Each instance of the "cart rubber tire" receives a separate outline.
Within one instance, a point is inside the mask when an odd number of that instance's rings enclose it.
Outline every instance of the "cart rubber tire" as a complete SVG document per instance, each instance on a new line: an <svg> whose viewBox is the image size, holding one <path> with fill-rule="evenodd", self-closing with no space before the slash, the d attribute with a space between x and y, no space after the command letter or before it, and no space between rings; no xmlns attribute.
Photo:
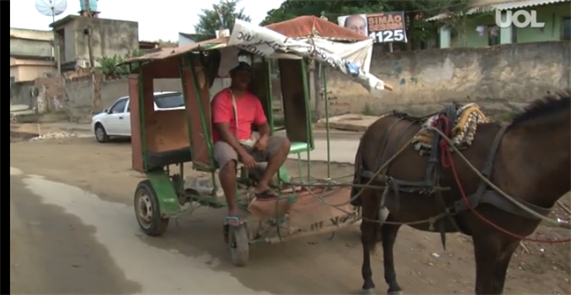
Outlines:
<svg viewBox="0 0 571 295"><path fill-rule="evenodd" d="M143 232L149 236L161 236L165 231L169 223L169 218L163 218L161 215L158 197L149 180L142 180L137 186L134 197L134 204L137 221ZM150 220L144 220L143 214L144 215Z"/></svg>
<svg viewBox="0 0 571 295"><path fill-rule="evenodd" d="M247 232L246 226L247 225L243 224L239 226L230 226L229 229L229 238L228 236L231 258L232 262L235 266L242 267L246 266L249 261L249 240Z"/></svg>
<svg viewBox="0 0 571 295"><path fill-rule="evenodd" d="M95 126L94 135L97 141L101 143L105 143L109 141L110 138L109 137L107 134L105 129L101 123L97 123ZM98 137L98 133L100 134Z"/></svg>

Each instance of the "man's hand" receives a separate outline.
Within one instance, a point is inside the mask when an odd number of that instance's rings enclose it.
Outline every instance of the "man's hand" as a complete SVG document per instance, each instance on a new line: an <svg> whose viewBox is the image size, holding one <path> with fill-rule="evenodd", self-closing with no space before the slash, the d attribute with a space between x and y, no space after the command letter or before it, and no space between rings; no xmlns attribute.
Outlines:
<svg viewBox="0 0 571 295"><path fill-rule="evenodd" d="M260 151L264 151L266 149L268 142L268 136L263 136L261 137L260 137L254 146L254 148Z"/></svg>
<svg viewBox="0 0 571 295"><path fill-rule="evenodd" d="M247 153L242 153L244 154L240 155L241 161L247 168L253 169L255 168L257 164L255 160L251 155Z"/></svg>

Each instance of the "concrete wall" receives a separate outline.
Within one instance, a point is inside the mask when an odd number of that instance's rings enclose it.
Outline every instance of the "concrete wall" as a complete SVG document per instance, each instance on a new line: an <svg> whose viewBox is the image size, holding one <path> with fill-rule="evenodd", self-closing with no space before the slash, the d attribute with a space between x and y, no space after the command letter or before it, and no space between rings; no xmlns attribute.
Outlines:
<svg viewBox="0 0 571 295"><path fill-rule="evenodd" d="M138 23L136 22L118 20L91 18L77 18L75 30L75 58L80 59L89 60L87 37L83 33L84 28L90 24L93 27L92 40L93 55L96 59L104 56L123 55L139 48L138 39Z"/></svg>
<svg viewBox="0 0 571 295"><path fill-rule="evenodd" d="M81 117L90 115L92 100L92 85L90 79L82 79L84 80L66 81L64 85L65 97L61 102L64 108L73 116ZM102 109L110 107L113 102L120 97L128 95L128 86L126 78L121 80L103 81L101 87ZM34 83L26 83L15 83L13 88L11 101L15 104L24 104L33 107L35 103L35 99L30 95L34 87ZM181 91L180 79L156 79L154 82L155 91Z"/></svg>
<svg viewBox="0 0 571 295"><path fill-rule="evenodd" d="M35 40L24 39L10 38L10 55L23 56L43 57L48 58L52 57L52 48L51 41Z"/></svg>
<svg viewBox="0 0 571 295"><path fill-rule="evenodd" d="M371 70L375 75L396 87L394 91L385 91L381 99L372 98L362 86L333 71L329 71L328 89L332 113L337 114L352 112L375 114L382 114L396 109L419 114L425 114L441 109L443 105L454 101L463 103L476 102L488 112L514 110L546 93L565 87L571 87L571 42L546 42L538 43L502 45L490 48L437 49L420 51L392 53L374 52ZM91 80L67 81L65 88L67 96L65 107L78 116L90 114L91 106ZM102 108L109 107L117 98L129 94L126 80L102 82ZM15 83L13 103L30 104L31 98L29 94L33 86L23 83ZM181 91L180 79L155 80L155 91ZM212 92L225 86L224 81L217 81Z"/></svg>
<svg viewBox="0 0 571 295"><path fill-rule="evenodd" d="M55 74L56 70L51 62L46 63L48 64L33 64L13 66L10 67L10 77L13 77L15 82L32 81L39 77L43 77L46 73Z"/></svg>
<svg viewBox="0 0 571 295"><path fill-rule="evenodd" d="M93 51L93 56L96 60L104 56L123 55L139 48L138 35L138 22L109 19L94 18L74 17L56 29L64 39L62 47L62 64L73 63L79 60L89 61L88 38L84 33L84 29L91 25L92 31L92 35L91 39Z"/></svg>
<svg viewBox="0 0 571 295"><path fill-rule="evenodd" d="M351 81L336 72L330 71L328 87L331 94L331 103L334 113L360 112L364 111L382 113L397 109L418 113L425 113L440 109L442 105L453 101L464 102L476 102L487 109L500 111L514 108L541 96L547 92L570 86L571 73L571 41L551 42L501 45L490 48L472 48L436 49L410 52L388 53L374 52L371 72L394 86L394 91L385 91L381 99L373 99L361 85Z"/></svg>
<svg viewBox="0 0 571 295"><path fill-rule="evenodd" d="M32 30L24 29L10 28L10 77L13 77L15 82L30 81L42 76L46 73L55 73L54 68L54 63L50 60L53 55L52 51L53 31L48 31Z"/></svg>
<svg viewBox="0 0 571 295"><path fill-rule="evenodd" d="M75 43L76 35L76 22L67 22L62 27L58 28L56 32L58 37L57 41L59 45L60 58L62 63L75 62L76 58L75 59L76 53L76 41Z"/></svg>

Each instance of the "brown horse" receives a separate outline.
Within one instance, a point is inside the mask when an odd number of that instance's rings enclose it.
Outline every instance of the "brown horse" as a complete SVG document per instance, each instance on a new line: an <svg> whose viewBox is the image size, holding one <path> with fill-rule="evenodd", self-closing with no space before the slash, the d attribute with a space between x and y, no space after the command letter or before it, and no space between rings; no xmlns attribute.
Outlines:
<svg viewBox="0 0 571 295"><path fill-rule="evenodd" d="M363 250L362 276L364 280L363 290L370 294L374 288L370 263L370 254L378 241L382 241L384 264L384 278L389 287L388 294L400 294L402 290L397 282L393 254L393 249L399 228L407 223L418 230L440 232L444 243L445 233L461 232L472 237L476 264L475 294L502 294L507 270L511 258L522 238L531 234L541 222L537 215L547 215L558 199L570 190L570 140L571 90L565 90L554 95L550 94L533 102L506 127L493 123L479 124L472 146L461 152L475 168L482 171L496 186L535 212L536 216L524 211L502 196L493 192L469 166L454 152L452 156L459 181L472 206L467 206L450 168L443 167L440 153L442 149L433 144L431 156L422 156L409 142L421 128L420 119L397 113L379 119L366 130L360 142L355 161L355 184L366 184L372 177L372 185L390 187L388 191L369 188L364 189L352 203L362 207L361 239ZM379 176L372 175L392 156L404 146L403 151L389 165L387 170ZM381 202L388 209L389 213L384 224L381 219ZM437 215L441 218L420 224L413 221L426 220ZM507 234L495 228L490 223L500 227L512 235ZM354 188L351 196L356 196L360 189Z"/></svg>

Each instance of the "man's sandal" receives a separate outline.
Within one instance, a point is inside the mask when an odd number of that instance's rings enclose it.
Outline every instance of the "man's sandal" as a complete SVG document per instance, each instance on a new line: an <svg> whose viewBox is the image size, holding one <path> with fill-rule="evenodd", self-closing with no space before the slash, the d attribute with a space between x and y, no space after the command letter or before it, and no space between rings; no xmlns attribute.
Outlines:
<svg viewBox="0 0 571 295"><path fill-rule="evenodd" d="M238 216L228 216L227 215L225 224L235 227L243 225L243 223Z"/></svg>

